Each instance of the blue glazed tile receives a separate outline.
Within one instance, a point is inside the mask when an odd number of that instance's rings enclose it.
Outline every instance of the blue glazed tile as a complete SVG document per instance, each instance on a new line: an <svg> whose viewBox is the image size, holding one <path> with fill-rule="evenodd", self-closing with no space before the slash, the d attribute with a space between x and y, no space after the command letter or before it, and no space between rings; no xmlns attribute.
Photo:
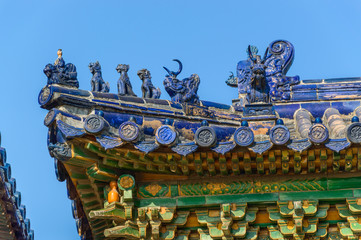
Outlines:
<svg viewBox="0 0 361 240"><path fill-rule="evenodd" d="M309 111L315 118L318 117L322 118L325 110L331 107L331 103L329 102L317 102L313 103L305 103L301 104L301 107Z"/></svg>
<svg viewBox="0 0 361 240"><path fill-rule="evenodd" d="M315 84L309 84L305 85L297 85L292 87L292 91L291 100L296 101L313 100L317 100L317 85Z"/></svg>
<svg viewBox="0 0 361 240"><path fill-rule="evenodd" d="M154 108L148 108L148 111L154 111L167 113L172 114L174 114L174 112L169 110L160 109Z"/></svg>
<svg viewBox="0 0 361 240"><path fill-rule="evenodd" d="M185 143L179 144L171 148L173 151L181 155L185 156L197 150L198 146L193 142L187 142L189 143Z"/></svg>
<svg viewBox="0 0 361 240"><path fill-rule="evenodd" d="M55 86L53 85L49 87L54 91L52 92L56 92L68 94L78 96L82 96L87 97L91 95L89 91L77 89L66 88L59 86Z"/></svg>
<svg viewBox="0 0 361 240"><path fill-rule="evenodd" d="M354 82L348 83L350 82L346 82L344 83L337 83L329 84L331 83L325 84L320 84L318 85L318 89L322 91L323 90L336 90L346 91L350 90L357 91L361 86L361 82Z"/></svg>
<svg viewBox="0 0 361 240"><path fill-rule="evenodd" d="M117 94L108 93L98 92L92 92L93 96L97 98L111 99L118 100L119 100L119 98Z"/></svg>
<svg viewBox="0 0 361 240"><path fill-rule="evenodd" d="M114 105L118 105L120 104L116 102L112 102L98 99L92 99L93 102L102 103L110 104Z"/></svg>
<svg viewBox="0 0 361 240"><path fill-rule="evenodd" d="M144 100L141 98L136 97L124 96L119 96L119 100L124 101L131 102L140 103L144 103Z"/></svg>
<svg viewBox="0 0 361 240"><path fill-rule="evenodd" d="M233 107L235 111L239 112L243 112L244 108L242 106L234 105Z"/></svg>
<svg viewBox="0 0 361 240"><path fill-rule="evenodd" d="M172 102L170 103L171 107L175 108L180 109L182 110L183 108L181 104L179 103Z"/></svg>
<svg viewBox="0 0 361 240"><path fill-rule="evenodd" d="M110 112L104 112L104 118L109 124L115 128L119 128L120 125L124 122L129 121L131 117L135 117L134 118L137 124L141 126L143 123L143 117L141 116L127 114L123 114ZM97 114L97 111L96 112Z"/></svg>
<svg viewBox="0 0 361 240"><path fill-rule="evenodd" d="M177 130L181 131L185 131L190 130L195 134L196 131L199 127L200 129L201 123L199 122L192 122L177 120L175 120L173 125Z"/></svg>
<svg viewBox="0 0 361 240"><path fill-rule="evenodd" d="M57 115L59 112L61 115L72 118L76 120L82 120L82 118L78 116L62 111L55 108L53 109Z"/></svg>
<svg viewBox="0 0 361 240"><path fill-rule="evenodd" d="M206 107L212 107L220 109L224 109L226 110L230 109L230 106L229 105L212 102L206 101L201 101L201 104Z"/></svg>
<svg viewBox="0 0 361 240"><path fill-rule="evenodd" d="M166 100L161 99L157 99L146 98L143 100L147 103L150 103L160 105L164 105L169 106L169 102Z"/></svg>
<svg viewBox="0 0 361 240"><path fill-rule="evenodd" d="M352 78L338 78L324 79L325 84L326 83L339 82L346 82L361 81L361 78L359 77L356 77Z"/></svg>
<svg viewBox="0 0 361 240"><path fill-rule="evenodd" d="M300 108L300 104L290 104L288 105L275 105L274 108L275 110L278 114L280 118L286 118L293 119L294 112Z"/></svg>
<svg viewBox="0 0 361 240"><path fill-rule="evenodd" d="M218 142L223 141L227 141L231 138L234 133L236 129L237 128L229 127L222 127L212 126L216 133L217 139Z"/></svg>
<svg viewBox="0 0 361 240"><path fill-rule="evenodd" d="M317 93L316 91L312 91L310 92L293 92L291 99L293 101L302 101L317 100L318 98Z"/></svg>
<svg viewBox="0 0 361 240"><path fill-rule="evenodd" d="M152 121L156 121L160 122L155 126L163 125L165 124L166 118L156 118L144 117L143 122L144 123L143 130L144 134L152 136L154 136L156 131L158 127L155 127L150 124ZM170 123L170 125L173 125L174 119L170 118L169 117ZM154 113L153 114L154 116Z"/></svg>
<svg viewBox="0 0 361 240"><path fill-rule="evenodd" d="M349 90L337 91L327 91L322 90L324 91L319 91L319 99L322 100L334 100L339 99L337 100L346 99L351 99L360 98L361 96L361 91L353 91Z"/></svg>
<svg viewBox="0 0 361 240"><path fill-rule="evenodd" d="M230 151L236 147L236 144L232 141L229 141L225 142L220 142L216 147L212 148L212 150L220 154L224 154L223 155Z"/></svg>
<svg viewBox="0 0 361 240"><path fill-rule="evenodd" d="M303 91L316 90L317 88L317 84L308 84L304 85L300 84L298 85L292 86L292 90L295 91Z"/></svg>
<svg viewBox="0 0 361 240"><path fill-rule="evenodd" d="M233 120L238 121L242 121L243 119L243 117L239 115L231 114L225 114L220 112L216 112L214 113L216 117L217 116L224 118Z"/></svg>
<svg viewBox="0 0 361 240"><path fill-rule="evenodd" d="M270 115L264 116L265 115L262 115L258 116L253 116L247 117L243 117L242 120L249 121L255 121L262 120L266 121L271 120L275 120L278 118L274 115Z"/></svg>
<svg viewBox="0 0 361 240"><path fill-rule="evenodd" d="M145 135L149 135L154 136L155 130L154 128L150 127L145 127L144 126L143 131Z"/></svg>
<svg viewBox="0 0 361 240"><path fill-rule="evenodd" d="M84 135L85 133L85 131L81 128L77 128L67 124L60 120L58 120L57 123L57 125L59 129L66 137L67 138L75 137Z"/></svg>
<svg viewBox="0 0 361 240"><path fill-rule="evenodd" d="M359 106L360 106L360 101L347 101L343 102L332 102L331 105L334 108L338 109L341 114L345 114L346 115L352 112Z"/></svg>
<svg viewBox="0 0 361 240"><path fill-rule="evenodd" d="M311 79L307 80L302 80L303 83L321 83L322 81L322 79Z"/></svg>
<svg viewBox="0 0 361 240"><path fill-rule="evenodd" d="M147 110L147 108L145 107L134 105L132 104L120 103L121 106L127 107L135 109Z"/></svg>
<svg viewBox="0 0 361 240"><path fill-rule="evenodd" d="M231 114L228 116L232 118L232 120L242 121L243 119L243 117L237 115L233 115Z"/></svg>

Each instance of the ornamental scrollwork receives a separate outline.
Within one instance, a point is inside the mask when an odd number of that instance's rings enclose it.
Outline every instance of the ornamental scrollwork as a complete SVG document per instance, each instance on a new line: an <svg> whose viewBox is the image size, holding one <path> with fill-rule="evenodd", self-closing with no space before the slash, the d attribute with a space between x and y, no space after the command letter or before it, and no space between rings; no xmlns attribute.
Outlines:
<svg viewBox="0 0 361 240"><path fill-rule="evenodd" d="M238 87L238 91L240 95L247 94L247 103L262 102L266 103L274 101L282 101L290 99L290 94L291 86L299 84L300 81L299 76L288 77L286 75L294 59L294 47L290 42L283 40L278 40L271 43L265 52L263 58L257 55L258 51L257 47L253 46L249 46L247 50L248 58L249 59L238 62L237 67L237 73L236 77L231 77L226 83L230 86L234 87ZM235 78L237 79L237 84L235 84Z"/></svg>

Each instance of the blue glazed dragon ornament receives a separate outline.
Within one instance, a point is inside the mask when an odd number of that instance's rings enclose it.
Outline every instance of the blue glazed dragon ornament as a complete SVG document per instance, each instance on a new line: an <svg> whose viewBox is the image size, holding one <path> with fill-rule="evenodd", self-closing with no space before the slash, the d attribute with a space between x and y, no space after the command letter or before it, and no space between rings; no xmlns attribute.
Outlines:
<svg viewBox="0 0 361 240"><path fill-rule="evenodd" d="M255 46L249 46L247 50L248 55L248 59L238 62L237 67L237 73L236 78L232 76L225 82L230 86L237 87L240 95L247 95L246 99L248 103L259 102L263 102L284 101L290 99L290 94L291 86L299 84L300 81L299 76L288 77L286 75L293 62L294 56L294 47L290 42L283 40L276 40L270 44L265 53L262 60L258 54L257 56L258 50ZM269 95L269 99L263 95L265 94ZM262 86L266 83L267 86ZM261 91L264 94L260 94Z"/></svg>

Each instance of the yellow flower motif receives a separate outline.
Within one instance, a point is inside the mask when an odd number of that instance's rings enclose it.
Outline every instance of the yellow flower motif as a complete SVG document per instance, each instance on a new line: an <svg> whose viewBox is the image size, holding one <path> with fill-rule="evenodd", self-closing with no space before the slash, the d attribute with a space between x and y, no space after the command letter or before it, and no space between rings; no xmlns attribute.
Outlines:
<svg viewBox="0 0 361 240"><path fill-rule="evenodd" d="M119 182L120 186L126 189L132 187L134 183L133 179L131 177L127 176L126 176L122 178L121 178Z"/></svg>
<svg viewBox="0 0 361 240"><path fill-rule="evenodd" d="M154 196L163 188L160 185L156 184L151 184L145 187L145 188L148 192Z"/></svg>

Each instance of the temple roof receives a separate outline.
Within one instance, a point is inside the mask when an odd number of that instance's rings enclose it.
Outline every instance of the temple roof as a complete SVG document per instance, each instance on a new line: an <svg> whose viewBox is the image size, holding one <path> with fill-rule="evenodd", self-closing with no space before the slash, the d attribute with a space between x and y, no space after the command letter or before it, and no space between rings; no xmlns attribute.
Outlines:
<svg viewBox="0 0 361 240"><path fill-rule="evenodd" d="M0 147L0 217L0 239L33 240L34 238L34 231L30 227L30 220L26 218L26 207L21 204L21 193L17 189L16 184L16 180L12 178L11 171L11 165L6 162L6 152L5 148Z"/></svg>
<svg viewBox="0 0 361 240"><path fill-rule="evenodd" d="M88 64L93 75L90 91L78 89L75 65L65 64L62 58L54 64L46 65L44 72L48 78L48 83L40 92L38 100L42 108L49 110L43 124L49 128L47 141L50 155L54 158L58 181L66 181L79 234L84 239L111 239L119 237L126 239L154 238L173 239L177 232L182 239L197 239L201 236L231 237L243 232L242 239L252 239L258 234L259 226L235 225L235 234L226 229L222 231L206 221L221 221L217 215L213 220L198 208L221 208L225 215L231 201L235 208L246 209L248 199L253 204L264 201L270 204L268 211L278 214L281 196L285 202L297 191L321 191L313 205L323 200L326 191L333 198L346 188L339 182L344 182L353 187L360 177L361 160L361 95L359 91L361 78L350 78L303 80L298 76L285 76L293 61L294 53L293 45L283 39L271 43L263 58L257 55L256 48L248 46L249 59L237 63L237 74L227 81L230 86L237 87L239 96L230 105L201 100L197 93L201 78L196 73L182 80L177 79L182 70L182 63L175 59L179 66L179 71L166 70L164 86L172 100L160 100L160 90L152 85L150 72L146 69L138 70L138 76L143 81L141 98L135 96L127 72L130 66L120 63L116 69L120 74L118 85L118 94L110 93L110 85L103 80L99 62ZM191 235L186 222L196 218L203 227L206 222L208 226ZM109 203L110 184L116 180L121 198ZM283 222L280 226L270 225L269 233L284 228ZM253 223L258 209L251 207L249 213ZM320 224L318 233L324 237L326 225ZM323 219L330 206L321 205ZM177 207L190 210L175 213ZM299 193L304 199L310 195ZM274 184L275 175L280 182ZM153 225L151 230L147 229L148 224ZM160 234L161 223L164 231ZM193 210L193 216L187 217ZM350 189L347 194L354 194ZM240 220L239 216L233 220Z"/></svg>

